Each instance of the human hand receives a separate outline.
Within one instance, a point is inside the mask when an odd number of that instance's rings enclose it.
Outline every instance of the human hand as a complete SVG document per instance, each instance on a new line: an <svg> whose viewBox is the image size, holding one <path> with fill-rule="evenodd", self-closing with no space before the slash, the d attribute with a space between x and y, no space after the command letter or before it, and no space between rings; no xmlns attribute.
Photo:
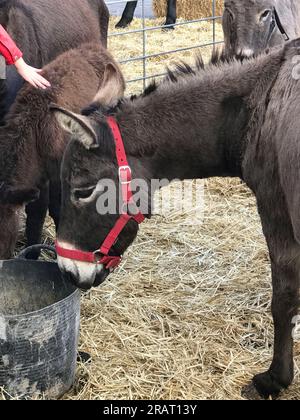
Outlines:
<svg viewBox="0 0 300 420"><path fill-rule="evenodd" d="M24 79L25 80L33 86L37 88L44 89L46 89L52 85L40 74L42 71L41 69L37 69L28 65L24 60L22 57L15 62L15 66L18 72Z"/></svg>

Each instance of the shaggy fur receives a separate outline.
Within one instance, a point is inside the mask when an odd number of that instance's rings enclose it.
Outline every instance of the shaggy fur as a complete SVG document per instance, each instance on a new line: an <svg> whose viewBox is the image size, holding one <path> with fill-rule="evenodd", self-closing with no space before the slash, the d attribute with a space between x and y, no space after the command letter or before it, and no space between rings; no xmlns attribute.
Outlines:
<svg viewBox="0 0 300 420"><path fill-rule="evenodd" d="M193 69L182 65L155 89L135 99L124 99L115 111L115 117L120 127L127 155L135 177L144 179L148 182L153 179L189 179L222 176L240 177L252 190L256 196L265 236L269 247L274 291L272 306L275 330L274 359L268 372L255 376L253 383L260 395L266 398L277 395L292 383L294 375L293 358L292 320L298 314L300 277L300 196L299 191L300 179L299 106L300 84L295 72L295 59L300 53L300 40L295 40L285 47L243 62L237 61ZM62 219L58 234L58 241L72 245L84 251L93 251L98 248L114 225L118 215L98 215L95 203L98 194L92 196L94 201L82 202L74 200L74 189L79 197L81 189L88 185L92 192L101 179L109 177L118 184L117 166L113 139L101 109L87 117L78 116L68 117L81 133L67 148L62 167L63 194ZM126 226L114 247L114 252L121 256L134 240L138 231L137 225L132 221ZM61 270L79 285L84 281L79 275L85 271L74 261L70 264L60 261ZM89 285L107 276L98 270ZM86 122L88 129L83 128L82 118ZM90 130L91 125L94 129L94 136ZM76 266L78 271L69 271ZM93 272L93 264L88 269Z"/></svg>
<svg viewBox="0 0 300 420"><path fill-rule="evenodd" d="M85 43L99 40L105 47L107 43L108 17L108 10L103 0L63 0L65 1L55 0L48 1L42 0L10 0L0 4L0 22L7 30L22 50L26 59L35 66L40 67L49 62L68 49L76 47L81 43Z"/></svg>
<svg viewBox="0 0 300 420"><path fill-rule="evenodd" d="M38 196L39 190L45 186L50 179L54 185L60 185L59 178L59 164L66 145L70 137L59 127L53 114L49 112L49 108L52 103L68 108L75 112L79 112L84 106L100 95L101 91L105 88L103 84L108 65L112 65L116 72L113 80L114 84L120 86L122 97L125 87L125 82L117 64L107 50L97 44L84 44L81 48L72 50L62 55L44 69L44 74L53 86L45 91L38 90L26 85L19 94L8 116L6 126L0 128L0 202L5 205L0 208L0 219L3 223L0 232L0 258L7 258L11 256L11 251L16 240L16 235L11 238L15 221L8 217L7 204L12 205L14 210L19 206L34 199ZM59 202L60 189L55 192ZM59 215L55 213L54 218L57 224Z"/></svg>
<svg viewBox="0 0 300 420"><path fill-rule="evenodd" d="M109 15L108 10L103 0L53 0L49 1L41 0L9 0L0 3L0 22L7 30L23 53L26 61L37 68L41 68L62 53L83 43L100 41L103 46L107 46L107 35ZM8 66L7 82L1 85L1 105L4 110L0 116L1 121L13 102L19 89L21 88L23 81L16 73L14 66Z"/></svg>
<svg viewBox="0 0 300 420"><path fill-rule="evenodd" d="M108 10L103 0L53 0L49 1L41 0L5 0L0 2L0 23L5 27L22 51L27 62L36 67L42 67L54 59L60 54L85 42L98 42L106 47L109 15ZM48 188L43 188L38 201L27 206L27 226L26 233L28 246L39 243L41 236L41 231L45 215L49 205L56 214L57 204L50 200ZM24 82L16 71L14 66L8 66L7 71L7 79L0 82L0 122L2 123ZM30 255L30 257L37 257L37 255ZM0 219L0 223L6 222ZM5 176L0 173L0 177Z"/></svg>

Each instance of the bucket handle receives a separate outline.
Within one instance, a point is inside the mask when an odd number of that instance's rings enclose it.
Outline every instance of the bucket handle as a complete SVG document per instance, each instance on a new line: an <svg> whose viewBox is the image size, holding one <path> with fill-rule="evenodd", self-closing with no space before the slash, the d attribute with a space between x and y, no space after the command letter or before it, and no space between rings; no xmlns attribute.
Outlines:
<svg viewBox="0 0 300 420"><path fill-rule="evenodd" d="M57 254L55 248L52 246L46 245L40 244L42 245L34 245L27 248L20 252L18 256L16 257L17 259L26 260L28 259L28 254L31 252L39 252L43 250L47 250L52 252L56 255L54 256L57 257Z"/></svg>

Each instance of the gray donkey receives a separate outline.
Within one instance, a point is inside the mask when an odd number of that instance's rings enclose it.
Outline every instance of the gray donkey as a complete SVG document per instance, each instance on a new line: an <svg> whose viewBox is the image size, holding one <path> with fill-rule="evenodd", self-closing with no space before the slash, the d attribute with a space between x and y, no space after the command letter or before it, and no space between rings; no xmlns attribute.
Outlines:
<svg viewBox="0 0 300 420"><path fill-rule="evenodd" d="M111 263L116 263L136 238L141 217L136 218L135 206L119 206L116 214L99 214L96 206L104 193L103 182L108 179L114 183L118 193L128 187L131 173L127 165L120 168L116 157L122 148L112 125L112 115L120 130L133 178L142 180L148 184L148 191L143 187L151 202L151 180L205 178L219 176L240 177L252 190L256 196L264 232L269 248L273 285L272 313L274 318L275 334L274 358L269 371L255 376L251 390L256 389L262 397L276 396L293 382L293 324L298 313L300 277L300 110L300 73L299 68L300 40L295 40L284 47L242 62L236 61L204 67L198 62L198 70L180 66L179 72L170 73L169 80L161 83L158 87L154 85L138 98L125 99L108 114L99 105L91 106L80 115L54 107L59 122L76 139L67 147L62 168L63 193L61 221L58 232L57 247L61 271L79 287L87 289L100 284L111 272ZM143 212L145 217L151 217L151 210ZM139 204L134 196L133 203Z"/></svg>
<svg viewBox="0 0 300 420"><path fill-rule="evenodd" d="M300 36L300 0L225 0L225 8L223 18L223 27L225 39L225 47L228 53L245 56L249 56L261 52L267 48L282 44L288 39L294 39Z"/></svg>

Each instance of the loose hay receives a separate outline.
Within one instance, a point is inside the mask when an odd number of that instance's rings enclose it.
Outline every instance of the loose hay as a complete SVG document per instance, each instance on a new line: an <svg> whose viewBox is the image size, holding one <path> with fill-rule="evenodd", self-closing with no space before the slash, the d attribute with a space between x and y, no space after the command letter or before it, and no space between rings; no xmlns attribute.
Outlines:
<svg viewBox="0 0 300 420"><path fill-rule="evenodd" d="M241 399L241 388L249 382L253 375L269 367L273 337L273 327L270 312L271 287L267 251L256 211L255 201L250 192L238 182L226 180L212 180L206 184L206 200L205 223L201 226L180 228L180 219L168 220L159 217L142 226L138 240L130 250L121 268L108 283L86 295L83 301L81 349L92 353L93 360L90 366L79 366L76 386L68 399ZM298 399L300 390L299 381L284 395L283 399ZM296 363L299 364L299 342L296 347Z"/></svg>
<svg viewBox="0 0 300 420"><path fill-rule="evenodd" d="M212 0L179 0L177 3L177 15L182 18L191 20L213 16L213 5ZM167 8L167 0L153 0L153 8L154 12L157 17L165 17ZM220 16L223 14L224 0L216 0L216 6L215 15Z"/></svg>
<svg viewBox="0 0 300 420"><path fill-rule="evenodd" d="M92 353L92 364L79 366L75 386L65 399L235 399L241 399L241 388L250 382L254 374L268 369L272 356L273 326L270 314L271 288L268 254L257 213L255 200L251 193L239 181L214 179L205 183L205 216L203 225L181 226L182 216L175 215L170 219L156 217L142 226L137 242L131 247L121 267L105 285L83 296L80 349ZM149 45L151 49L157 51L166 43L173 48L174 42L181 43L208 39L211 28L206 24L203 29L176 29L176 36L158 31ZM135 55L140 49L140 38L111 38L111 48L119 58L123 53ZM296 382L281 398L295 401L300 395L299 370L300 358L300 342L295 345ZM138 64L127 66L127 75L134 78L141 73ZM50 241L54 236L53 225L48 221L45 240ZM150 71L157 71L156 66L164 65L153 59L150 63ZM180 57L191 59L191 53L186 53ZM128 88L132 91L138 89L137 84ZM136 20L135 27L141 23Z"/></svg>

